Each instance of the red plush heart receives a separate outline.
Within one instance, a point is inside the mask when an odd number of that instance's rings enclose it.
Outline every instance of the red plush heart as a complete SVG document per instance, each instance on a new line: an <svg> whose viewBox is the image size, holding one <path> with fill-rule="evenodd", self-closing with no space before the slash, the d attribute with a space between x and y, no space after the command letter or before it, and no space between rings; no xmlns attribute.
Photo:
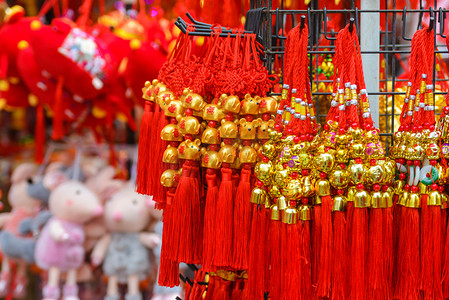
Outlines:
<svg viewBox="0 0 449 300"><path fill-rule="evenodd" d="M104 91L104 86L108 79L109 74L114 67L111 64L111 54L105 45L93 36L78 28L74 23L67 19L63 18L58 18L53 20L52 25L48 26L47 25L33 26L33 30L30 43L34 51L37 60L40 66L51 74L54 78L63 78L65 87L73 94L86 99L91 99L97 96Z"/></svg>

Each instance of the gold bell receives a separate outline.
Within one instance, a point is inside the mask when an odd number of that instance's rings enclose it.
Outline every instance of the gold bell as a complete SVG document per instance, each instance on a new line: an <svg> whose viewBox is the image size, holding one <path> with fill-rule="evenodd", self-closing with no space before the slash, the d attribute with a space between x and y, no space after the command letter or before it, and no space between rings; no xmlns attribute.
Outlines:
<svg viewBox="0 0 449 300"><path fill-rule="evenodd" d="M251 194L250 202L254 204L265 204L265 199L267 196L267 195L266 191L258 187L257 187L255 188L254 188Z"/></svg>
<svg viewBox="0 0 449 300"><path fill-rule="evenodd" d="M351 186L348 190L347 201L350 202L354 202L354 198L355 194L357 191L357 190L355 186Z"/></svg>
<svg viewBox="0 0 449 300"><path fill-rule="evenodd" d="M427 205L430 206L441 206L443 202L442 199L443 201L441 194L438 190L432 190L428 195L427 201Z"/></svg>
<svg viewBox="0 0 449 300"><path fill-rule="evenodd" d="M407 190L405 190L401 193L399 193L399 197L397 203L399 205L406 206L406 204L410 195L410 192Z"/></svg>
<svg viewBox="0 0 449 300"><path fill-rule="evenodd" d="M280 221L281 217L281 213L278 207L278 205L272 205L271 208L271 220Z"/></svg>
<svg viewBox="0 0 449 300"><path fill-rule="evenodd" d="M332 211L345 211L347 200L347 198L342 195L338 195L332 200L334 200L333 203Z"/></svg>
<svg viewBox="0 0 449 300"><path fill-rule="evenodd" d="M311 206L307 205L301 205L298 210L299 218L299 220L306 221L310 221L311 219Z"/></svg>
<svg viewBox="0 0 449 300"><path fill-rule="evenodd" d="M289 207L283 211L282 222L286 224L296 224L298 219L298 212L296 208Z"/></svg>
<svg viewBox="0 0 449 300"><path fill-rule="evenodd" d="M419 208L420 206L420 195L416 193L411 193L406 202L405 206L411 208Z"/></svg>
<svg viewBox="0 0 449 300"><path fill-rule="evenodd" d="M277 204L279 211L283 211L284 210L287 208L287 204L286 199L284 196L279 196L277 200Z"/></svg>
<svg viewBox="0 0 449 300"><path fill-rule="evenodd" d="M356 192L354 196L354 207L359 208L364 208L369 207L371 201L370 200L371 196L370 195L367 191L363 190L360 190Z"/></svg>
<svg viewBox="0 0 449 300"><path fill-rule="evenodd" d="M442 193L441 195L442 199L442 209L446 209L449 208L449 198L446 193Z"/></svg>
<svg viewBox="0 0 449 300"><path fill-rule="evenodd" d="M371 207L376 208L386 208L386 203L384 200L382 193L380 191L376 191L371 194Z"/></svg>
<svg viewBox="0 0 449 300"><path fill-rule="evenodd" d="M393 196L392 189L390 186L387 190L382 193L383 200L386 204L387 209L388 208L393 206Z"/></svg>

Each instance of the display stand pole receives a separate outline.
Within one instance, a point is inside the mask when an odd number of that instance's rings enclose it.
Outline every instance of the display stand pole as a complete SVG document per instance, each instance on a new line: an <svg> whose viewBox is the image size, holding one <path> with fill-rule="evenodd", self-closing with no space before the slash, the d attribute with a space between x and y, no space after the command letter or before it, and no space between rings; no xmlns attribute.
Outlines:
<svg viewBox="0 0 449 300"><path fill-rule="evenodd" d="M379 95L372 95L373 92L377 93L379 90L379 53L374 54L362 54L362 58L363 68L366 86L369 95L371 115L374 122L375 127L379 128ZM360 20L360 43L361 51L379 51L380 39L380 14L376 13L361 13ZM361 0L361 10L380 10L380 0Z"/></svg>

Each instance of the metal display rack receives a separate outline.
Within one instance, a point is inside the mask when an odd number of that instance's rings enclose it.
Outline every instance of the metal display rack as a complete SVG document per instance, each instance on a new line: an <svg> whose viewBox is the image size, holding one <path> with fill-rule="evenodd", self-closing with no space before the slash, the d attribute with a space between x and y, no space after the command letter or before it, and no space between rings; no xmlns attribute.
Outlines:
<svg viewBox="0 0 449 300"><path fill-rule="evenodd" d="M285 10L282 1L277 9L273 9L272 0L251 0L250 6L251 10L263 10L257 32L261 38L265 51L264 61L269 71L282 74L284 47L284 42L286 38L286 24L297 25L301 15L306 16L309 28L309 41L308 50L310 61L309 75L312 86L318 87L321 81L327 84L332 83L332 77L324 80L318 78L314 71L319 69L319 55L334 54L335 31L330 29L326 21L334 14L342 14L346 24L353 18L359 38L365 34L379 39L378 50L369 50L362 48L362 57L367 54L379 57L383 56L384 64L384 77L379 79L378 84L389 88L370 90L369 80L370 76L364 73L376 128L380 126L380 133L387 145L387 152L392 143L392 136L398 125L394 117L399 117L400 111L395 111L394 106L402 103L402 96L405 92L397 91L398 87L406 84L407 78L399 78L400 74L404 72L400 65L408 65L407 61L411 51L410 40L415 30L422 27L422 19L427 16L429 26L434 27L435 39L434 58L443 53L447 53L446 45L437 42L437 35L444 39L444 24L446 17L446 8L437 7L437 0L430 9L412 9L397 7L395 0L377 0L377 7L383 1L386 7L392 7L392 9L367 9L362 7L369 1L369 7L375 0L361 0L362 10L355 6L355 0L351 1L350 9L333 10L324 8L319 9L318 0L312 0L307 10ZM320 91L314 90L312 94L315 102L319 122L323 124L331 102L325 98L331 95L330 91ZM446 96L447 90L435 90L435 86L440 86L442 82L449 82L449 77L439 78L436 69L441 66L434 62L433 74L434 98ZM360 28L361 18L374 15L382 16L383 26L372 26L364 31ZM418 20L416 26L409 24L413 17ZM436 115L440 114L443 107L436 107ZM280 61L280 71L276 66L276 61ZM325 40L326 45L322 45Z"/></svg>

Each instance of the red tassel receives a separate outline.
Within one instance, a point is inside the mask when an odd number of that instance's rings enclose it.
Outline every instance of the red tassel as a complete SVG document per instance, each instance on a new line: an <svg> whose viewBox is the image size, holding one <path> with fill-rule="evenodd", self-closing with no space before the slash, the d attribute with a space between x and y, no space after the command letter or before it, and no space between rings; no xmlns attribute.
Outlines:
<svg viewBox="0 0 449 300"><path fill-rule="evenodd" d="M322 227L321 212L322 210L321 205L314 205L313 210L312 234L312 284L315 288L317 283L319 274L319 265L320 257L321 235Z"/></svg>
<svg viewBox="0 0 449 300"><path fill-rule="evenodd" d="M242 278L238 278L234 283L234 287L232 291L231 300L241 300L244 287L244 279Z"/></svg>
<svg viewBox="0 0 449 300"><path fill-rule="evenodd" d="M232 282L221 278L217 276L215 280L215 287L213 291L213 300L230 300L231 296L231 286Z"/></svg>
<svg viewBox="0 0 449 300"><path fill-rule="evenodd" d="M385 226L383 237L384 239L383 243L384 247L383 254L384 252L384 259L386 278L388 297L389 300L393 295L393 280L394 258L394 250L393 221L394 223L393 214L393 210L394 210L393 206L382 209L383 215L383 223Z"/></svg>
<svg viewBox="0 0 449 300"><path fill-rule="evenodd" d="M221 173L222 171L222 179L219 191L219 197L217 207L215 237L216 241L215 248L215 265L223 267L230 267L232 260L232 246L233 224L232 220L234 216L233 211L234 202L233 195L232 170L226 166L222 166Z"/></svg>
<svg viewBox="0 0 449 300"><path fill-rule="evenodd" d="M138 158L137 165L136 190L137 193L148 195L150 194L150 188L149 188L152 184L152 178L149 166L152 161L152 157L154 153L150 148L153 147L151 137L152 137L151 132L152 129L151 126L153 119L153 109L154 103L146 100L144 112L142 118L139 136Z"/></svg>
<svg viewBox="0 0 449 300"><path fill-rule="evenodd" d="M401 214L403 206L396 203L399 197L398 193L397 195L396 193L393 198L394 205L393 212L393 250L394 260L395 264L393 268L392 286L395 287L397 283L397 280L399 272L399 268L398 268L400 252L399 251L399 232L401 225Z"/></svg>
<svg viewBox="0 0 449 300"><path fill-rule="evenodd" d="M311 248L310 229L310 225L309 221L301 221L300 226L301 231L300 234L301 238L300 242L301 252L300 250L301 255L300 259L301 281L300 295L301 299L311 299L313 291L312 289L311 274Z"/></svg>
<svg viewBox="0 0 449 300"><path fill-rule="evenodd" d="M300 251L301 231L300 224L282 224L286 226L282 235L286 235L280 239L286 243L285 248L283 245L283 249L288 249L289 255L284 258L283 269L283 273L284 278L288 278L288 280L284 280L285 284L281 292L282 294L281 299L289 299L293 300L300 299L301 297L300 289L298 289L298 285L301 281L301 262ZM260 298L254 298L257 299L262 299Z"/></svg>
<svg viewBox="0 0 449 300"><path fill-rule="evenodd" d="M449 222L446 228L446 240L443 255L444 260L443 273L442 284L443 282L443 293L444 299L445 299L449 298L449 238L447 237L449 233Z"/></svg>
<svg viewBox="0 0 449 300"><path fill-rule="evenodd" d="M319 268L319 273L317 285L317 296L322 297L330 298L331 287L332 247L333 238L332 235L332 201L331 196L324 196L320 198L322 202L321 205L321 223L322 229L321 234L320 257L318 268Z"/></svg>
<svg viewBox="0 0 449 300"><path fill-rule="evenodd" d="M419 240L419 209L406 207L404 206L401 215L401 225L399 234L400 238L399 242L398 259L399 266L398 280L395 293L395 298L408 300L419 299L419 280L420 262L418 242Z"/></svg>
<svg viewBox="0 0 449 300"><path fill-rule="evenodd" d="M251 188L250 184L251 174L251 169L249 169L245 166L241 172L240 183L238 186L235 199L234 218L233 251L234 249L232 267L237 270L244 270L248 268L249 237L251 230L251 205L250 201L251 195Z"/></svg>
<svg viewBox="0 0 449 300"><path fill-rule="evenodd" d="M44 156L45 132L45 121L44 110L43 105L39 104L36 108L36 118L35 139L35 159L36 163L40 164L43 162Z"/></svg>
<svg viewBox="0 0 449 300"><path fill-rule="evenodd" d="M361 300L366 298L366 293L367 289L366 284L367 280L366 267L367 246L368 228L368 213L367 208L354 208L353 216L352 231L351 265L350 281L351 289L350 295L351 299Z"/></svg>
<svg viewBox="0 0 449 300"><path fill-rule="evenodd" d="M252 210L251 235L249 250L248 280L246 293L246 299L259 299L262 295L262 291L258 290L259 285L258 281L261 280L261 274L258 273L259 267L260 262L258 261L259 257L259 251L263 251L260 247L259 249L261 235L259 234L262 215L261 210L266 210L259 205L253 205Z"/></svg>
<svg viewBox="0 0 449 300"><path fill-rule="evenodd" d="M64 79L62 76L58 78L57 84L55 92L55 98L53 114L53 131L51 137L54 140L58 140L62 138L64 134L63 125L63 116L64 114L63 109L62 96L64 83Z"/></svg>
<svg viewBox="0 0 449 300"><path fill-rule="evenodd" d="M194 166L197 162L186 160L183 165L181 177L173 199L171 219L168 224L171 228L172 236L170 236L170 243L173 247L170 251L170 258L175 261L196 264L201 263L202 251L202 226L198 179L197 178L194 170Z"/></svg>
<svg viewBox="0 0 449 300"><path fill-rule="evenodd" d="M270 289L269 291L270 299L276 300L280 299L281 287L282 276L281 271L281 265L280 267L282 253L281 250L281 224L282 224L280 220L271 220L270 224L269 233L269 243L271 252L270 257Z"/></svg>
<svg viewBox="0 0 449 300"><path fill-rule="evenodd" d="M215 224L216 216L216 211L218 200L218 190L216 174L216 170L212 169L207 169L206 179L207 185L207 191L204 218L203 243L203 256L202 267L207 271L211 271L213 267L214 263L215 246L214 239L216 222Z"/></svg>
<svg viewBox="0 0 449 300"><path fill-rule="evenodd" d="M331 298L334 300L342 300L347 299L346 286L348 263L345 259L346 259L348 250L347 247L347 236L346 225L345 212L341 211L335 211L333 214L333 255L336 259L340 259L338 263L332 263L332 294Z"/></svg>
<svg viewBox="0 0 449 300"><path fill-rule="evenodd" d="M369 233L368 240L369 244L368 265L368 299L388 299L388 285L385 271L386 271L384 263L384 251L387 250L383 244L383 235L386 233L384 228L383 219L383 213L381 208L373 208L370 210L369 223Z"/></svg>
<svg viewBox="0 0 449 300"><path fill-rule="evenodd" d="M441 207L433 205L428 207L426 197L422 197L421 232L421 289L425 299L443 299L442 283L442 264L441 241L442 237L441 214Z"/></svg>
<svg viewBox="0 0 449 300"><path fill-rule="evenodd" d="M179 264L176 262L167 258L165 258L161 255L160 261L159 272L158 285L163 286L170 287L179 286Z"/></svg>
<svg viewBox="0 0 449 300"><path fill-rule="evenodd" d="M204 300L213 300L213 296L215 287L215 282L217 278L216 276L211 276L209 273L209 282L207 287L207 291Z"/></svg>
<svg viewBox="0 0 449 300"><path fill-rule="evenodd" d="M346 286L345 284L346 291L346 295L350 296L351 290L351 282L349 279L351 272L352 264L351 266L352 256L352 235L353 225L354 207L354 203L353 201L349 201L347 202L346 211L346 225L347 243L346 247L347 250L345 260L347 264L347 269L346 271L348 276L348 280L346 280Z"/></svg>
<svg viewBox="0 0 449 300"><path fill-rule="evenodd" d="M156 112L153 116L153 122L151 134L152 134L151 140L153 145L151 145L151 149L154 149L154 155L152 159L152 163L150 166L152 171L150 176L153 176L151 180L150 192L153 196L156 202L160 203L164 201L165 197L164 193L164 189L160 182L160 178L162 174L163 170L163 165L162 160L164 151L168 143L160 138L160 133L164 127L169 123L165 115L164 111L160 111L157 118ZM158 111L160 107L156 107L156 111ZM155 127L158 130L154 130Z"/></svg>

